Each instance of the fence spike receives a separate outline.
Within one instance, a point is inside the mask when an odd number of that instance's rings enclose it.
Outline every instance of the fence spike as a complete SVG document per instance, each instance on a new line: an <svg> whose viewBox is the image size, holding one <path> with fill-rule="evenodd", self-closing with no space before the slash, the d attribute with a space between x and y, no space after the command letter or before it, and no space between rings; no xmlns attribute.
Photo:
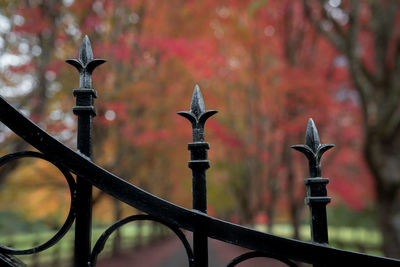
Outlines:
<svg viewBox="0 0 400 267"><path fill-rule="evenodd" d="M206 111L204 101L199 87L196 83L192 97L191 106L190 105L190 110L197 118L201 117L199 116Z"/></svg>
<svg viewBox="0 0 400 267"><path fill-rule="evenodd" d="M321 157L325 152L335 145L329 144L321 144L320 141L317 129L312 119L310 118L307 126L306 135L306 140L305 145L296 145L291 147L301 152L307 157L309 165L310 177L305 179L304 182L307 188L307 192L305 202L310 207L311 217L311 236L313 241L319 243L328 244L328 235L327 224L326 205L331 201L327 194L326 186L329 182L329 178L321 178Z"/></svg>
<svg viewBox="0 0 400 267"><path fill-rule="evenodd" d="M92 88L92 72L98 66L106 62L104 59L94 59L91 45L87 34L83 39L80 49L78 59L70 59L65 61L78 69L80 77L80 89L74 89L73 93L76 98L76 105L73 109L74 114L78 116L77 137L77 150L90 159L92 151L92 140L93 118L96 114L94 103L94 99L97 95L96 91ZM77 188L76 192L77 204L75 224L74 266L82 266L89 261L90 257L91 243L92 209L92 186L84 177L77 175Z"/></svg>
<svg viewBox="0 0 400 267"><path fill-rule="evenodd" d="M82 42L79 53L79 57L78 57L81 63L85 66L91 61L94 59L93 54L93 53L90 41L87 35L85 35Z"/></svg>
<svg viewBox="0 0 400 267"><path fill-rule="evenodd" d="M319 136L318 131L313 120L310 118L307 126L306 135L306 140L305 145L298 145L290 146L294 149L299 151L305 155L309 161L310 177L321 177L321 159L323 154L335 145L331 144L321 144Z"/></svg>
<svg viewBox="0 0 400 267"><path fill-rule="evenodd" d="M193 134L193 142L204 142L204 126L208 118L217 113L219 111L213 110L206 110L205 107L203 98L200 89L197 84L194 88L193 94L190 107L190 111L180 111L176 113L182 116L189 120L192 124Z"/></svg>
<svg viewBox="0 0 400 267"><path fill-rule="evenodd" d="M94 59L93 53L90 41L87 35L85 35L80 48L78 59L70 59L66 60L67 63L75 67L78 71L80 75L80 88L92 88L92 73L96 67L106 62L106 60L102 59Z"/></svg>
<svg viewBox="0 0 400 267"><path fill-rule="evenodd" d="M206 110L201 92L199 87L197 84L194 89L190 107L190 111L181 111L177 113L190 121L192 125L193 135L193 142L188 144L188 148L190 151L190 160L188 163L189 168L192 169L192 188L193 208L203 213L207 213L207 201L206 170L210 167L210 163L208 159L207 151L210 147L208 143L204 142L204 127L206 120L217 112L216 110ZM208 266L208 253L207 236L204 231L204 225L198 224L193 233L193 241L194 261L196 266Z"/></svg>
<svg viewBox="0 0 400 267"><path fill-rule="evenodd" d="M306 131L306 145L315 153L316 153L320 145L320 140L319 136L318 131L312 118L310 118L308 122L307 128Z"/></svg>

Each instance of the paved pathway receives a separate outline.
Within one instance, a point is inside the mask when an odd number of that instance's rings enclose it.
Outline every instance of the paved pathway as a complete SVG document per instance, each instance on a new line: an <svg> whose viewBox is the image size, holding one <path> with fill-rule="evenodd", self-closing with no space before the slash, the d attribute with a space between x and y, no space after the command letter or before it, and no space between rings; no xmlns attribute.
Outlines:
<svg viewBox="0 0 400 267"><path fill-rule="evenodd" d="M185 250L177 238L170 238L154 243L150 246L136 249L132 251L123 253L120 256L105 260L100 261L96 266L101 267L182 267L188 266L188 262ZM209 267L218 267L225 266L234 258L248 251L242 248L214 240L209 239ZM287 265L270 259L257 258L249 260L238 265L239 267L267 266L272 267L282 267Z"/></svg>

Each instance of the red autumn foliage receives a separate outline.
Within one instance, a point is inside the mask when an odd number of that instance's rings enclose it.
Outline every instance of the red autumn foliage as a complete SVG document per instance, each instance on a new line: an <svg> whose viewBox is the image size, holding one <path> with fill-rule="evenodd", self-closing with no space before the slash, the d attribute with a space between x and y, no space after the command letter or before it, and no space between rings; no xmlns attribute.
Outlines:
<svg viewBox="0 0 400 267"><path fill-rule="evenodd" d="M94 73L94 84L99 93L98 107L99 115L95 120L100 129L97 135L99 142L116 147L98 157L98 162L108 162L111 157L106 153L124 154L121 165L128 166L135 160L137 169L127 171L126 178L133 177L145 185L182 205L186 205L190 196L186 179L178 177L185 165L184 143L190 141L190 130L183 120L170 118L177 109L187 109L194 84L199 83L204 92L207 108L217 109L221 112L206 124L206 136L212 145L211 158L222 178L231 195L241 194L242 199L232 197L236 210L215 207L215 212L234 217L246 209L251 210L249 216L262 221L258 211L268 209L270 205L286 205L289 165L288 156L292 160L296 174L293 183L298 187L293 194L300 199L304 190L300 181L308 175L304 170L306 163L303 159L287 152L288 146L303 142L307 120L311 117L316 121L322 141L337 144L336 152L326 158L329 163L324 171L331 179L329 190L352 208L360 210L374 197L372 179L360 154L363 134L360 124L359 100L350 80L347 60L329 42L320 37L305 18L301 1L258 1L176 1L169 3L154 1L76 1L70 6L54 3L52 13L43 13L42 8L16 4L15 12L25 18L25 24L13 27L12 32L22 38L39 36L51 42L45 64L34 58L29 64L8 68L12 73L31 72L36 68L54 71L62 88L54 98L46 99L49 111L72 102L70 90L77 87L78 78L70 78L77 75L59 60L76 56L81 34L88 34L92 41L95 57L108 59L108 63ZM361 52L369 70L374 68L372 36L366 31L360 37L364 45ZM154 172L165 175L162 182L149 182L147 176L154 176ZM115 119L107 120L104 116L106 111L115 111ZM65 29L74 24L80 30L73 35ZM363 10L362 23L368 23L368 10ZM177 188L188 195L173 194L171 188ZM171 168L165 173L152 166ZM61 126L50 126L55 131L66 130ZM35 97L31 97L32 105L41 102ZM38 40L31 38L32 46ZM53 14L57 19L51 22ZM162 154L157 158L155 152ZM230 157L235 164L231 166ZM49 30L53 35L46 35Z"/></svg>

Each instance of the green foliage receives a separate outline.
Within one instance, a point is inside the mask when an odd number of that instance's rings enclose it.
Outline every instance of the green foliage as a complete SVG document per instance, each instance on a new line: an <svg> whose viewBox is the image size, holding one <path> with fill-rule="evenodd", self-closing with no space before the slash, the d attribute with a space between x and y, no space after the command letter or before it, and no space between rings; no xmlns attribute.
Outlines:
<svg viewBox="0 0 400 267"><path fill-rule="evenodd" d="M368 207L360 211L356 211L343 204L334 207L330 207L327 209L328 215L328 219L329 225L334 226L360 227L370 229L374 229L374 230L378 229L377 220L376 222L377 215L377 211L371 207Z"/></svg>
<svg viewBox="0 0 400 267"><path fill-rule="evenodd" d="M381 248L382 240L381 235L377 229L373 229L357 226L353 227L341 225L333 226L335 225L329 225L329 244L334 247L339 248L362 252L365 252L381 256L382 254ZM293 235L293 226L286 224L277 224L273 226L271 233L280 236L291 238ZM301 240L309 242L311 238L310 233L310 226L306 224L301 224L299 231ZM267 225L256 225L255 228L260 231L267 232Z"/></svg>
<svg viewBox="0 0 400 267"><path fill-rule="evenodd" d="M252 15L259 10L264 7L267 6L268 0L253 0L250 4L248 8L248 12Z"/></svg>
<svg viewBox="0 0 400 267"><path fill-rule="evenodd" d="M22 255L17 257L30 266L35 262L42 266L55 266L51 264L55 261L58 260L62 266L69 266L72 259L73 252L74 236L73 231L70 231L54 246L42 252L32 255ZM121 228L122 244L122 250L132 249L135 246L148 244L151 241L160 237L161 232L154 231L154 225L145 221L139 230L136 224L132 224L126 225ZM0 244L7 245L11 245L15 248L30 248L37 244L49 239L54 235L54 232L45 230L40 231L38 228L37 231L26 233L19 232L18 234L14 234L6 233L1 235L0 240ZM113 239L116 234L112 234L106 244L103 252L99 255L100 259L110 257L112 254ZM98 226L93 228L92 244L94 244L106 228Z"/></svg>
<svg viewBox="0 0 400 267"><path fill-rule="evenodd" d="M21 233L27 233L50 230L42 221L30 221L23 217L19 214L14 213L5 211L0 211L0 235L7 235Z"/></svg>

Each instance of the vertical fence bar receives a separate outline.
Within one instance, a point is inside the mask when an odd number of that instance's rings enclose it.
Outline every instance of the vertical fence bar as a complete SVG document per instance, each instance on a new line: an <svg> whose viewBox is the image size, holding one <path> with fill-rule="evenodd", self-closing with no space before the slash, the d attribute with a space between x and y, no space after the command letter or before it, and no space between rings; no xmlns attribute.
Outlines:
<svg viewBox="0 0 400 267"><path fill-rule="evenodd" d="M91 157L92 147L91 141L92 131L92 120L96 113L94 105L94 98L96 98L96 92L92 87L92 72L96 67L105 62L105 60L93 58L93 54L89 38L85 36L81 45L78 59L69 59L66 62L76 67L80 75L80 89L73 89L73 93L76 98L76 105L73 109L74 114L78 116L77 141L77 149L87 157ZM77 200L75 233L74 256L74 266L78 267L83 266L87 266L90 258L91 248L92 194L92 185L82 177L77 176Z"/></svg>
<svg viewBox="0 0 400 267"><path fill-rule="evenodd" d="M218 111L212 110L206 110L201 92L199 86L195 85L190 108L190 111L184 111L178 112L178 114L188 119L192 124L193 136L193 142L188 144L188 148L190 151L190 160L187 164L192 171L192 186L193 208L203 213L207 213L207 203L206 180L206 170L210 167L210 163L208 159L207 151L210 147L208 143L204 141L204 127L206 120ZM199 266L203 267L208 266L208 252L207 235L203 233L203 225L196 225L196 229L193 234L193 246L195 266Z"/></svg>
<svg viewBox="0 0 400 267"><path fill-rule="evenodd" d="M332 200L327 195L326 185L329 183L329 178L321 178L321 159L323 154L335 145L329 144L321 144L320 141L317 129L312 119L309 119L306 132L306 145L296 145L291 147L301 152L308 158L310 177L305 179L304 182L307 188L305 202L309 206L311 215L311 238L313 242L324 244L328 244L328 229L327 222L326 205ZM324 266L322 265L313 265L316 266Z"/></svg>

